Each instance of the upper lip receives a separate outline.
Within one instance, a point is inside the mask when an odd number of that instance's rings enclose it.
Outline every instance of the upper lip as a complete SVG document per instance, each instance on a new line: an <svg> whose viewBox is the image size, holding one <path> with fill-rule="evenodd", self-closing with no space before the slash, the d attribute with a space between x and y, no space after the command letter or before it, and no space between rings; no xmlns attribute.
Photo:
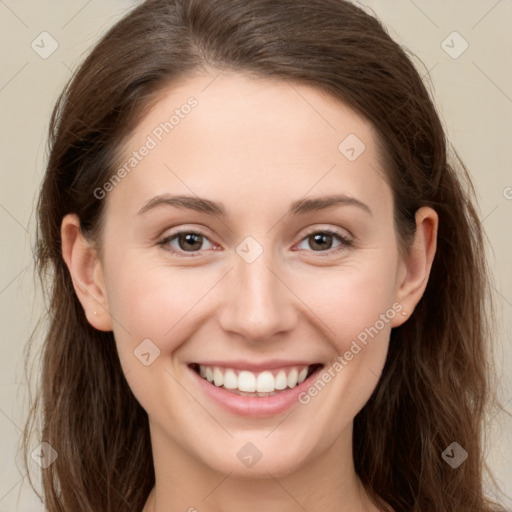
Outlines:
<svg viewBox="0 0 512 512"><path fill-rule="evenodd" d="M298 366L310 366L314 364L322 364L318 362L291 360L269 360L264 362L256 363L254 361L234 360L227 361L225 360L209 360L207 361L197 361L194 363L202 366L221 367L242 370L246 370L254 372L259 372L269 370Z"/></svg>

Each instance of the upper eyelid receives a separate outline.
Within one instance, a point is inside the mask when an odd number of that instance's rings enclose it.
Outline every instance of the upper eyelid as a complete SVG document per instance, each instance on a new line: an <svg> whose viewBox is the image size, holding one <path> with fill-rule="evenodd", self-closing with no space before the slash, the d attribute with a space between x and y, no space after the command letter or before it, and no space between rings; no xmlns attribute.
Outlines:
<svg viewBox="0 0 512 512"><path fill-rule="evenodd" d="M348 233L346 235L339 230L341 229L331 228L311 228L313 229L307 231L303 236L301 239L301 241L305 238L312 235L312 234L319 233L328 233L339 236L345 239L349 239L353 240L354 238L352 234L347 230L346 229L344 230Z"/></svg>
<svg viewBox="0 0 512 512"><path fill-rule="evenodd" d="M305 228L306 232L301 239L314 233L321 232L330 232L346 238L355 239L354 235L346 228L336 227L316 227L314 226L310 228ZM203 226L199 224L200 228L181 228L182 224L177 226L169 228L171 230L175 228L180 228L179 230L167 235L162 235L158 238L162 239L176 236L183 233L195 233L200 234L206 238L211 239L207 233L206 235L207 228L203 228ZM348 235L344 235L341 230L345 231ZM167 229L164 233L168 231ZM323 223L319 223L320 225Z"/></svg>

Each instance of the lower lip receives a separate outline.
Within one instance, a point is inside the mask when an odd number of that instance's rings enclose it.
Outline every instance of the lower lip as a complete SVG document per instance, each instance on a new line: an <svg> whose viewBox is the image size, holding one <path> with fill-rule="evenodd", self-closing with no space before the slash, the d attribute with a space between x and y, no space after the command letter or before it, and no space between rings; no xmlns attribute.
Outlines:
<svg viewBox="0 0 512 512"><path fill-rule="evenodd" d="M298 396L310 386L311 379L322 369L318 369L303 382L296 387L281 391L277 395L266 397L259 397L241 396L214 385L205 380L192 369L190 368L202 388L211 399L223 408L228 411L235 414L248 417L270 417L284 412L291 408L294 404L298 404Z"/></svg>

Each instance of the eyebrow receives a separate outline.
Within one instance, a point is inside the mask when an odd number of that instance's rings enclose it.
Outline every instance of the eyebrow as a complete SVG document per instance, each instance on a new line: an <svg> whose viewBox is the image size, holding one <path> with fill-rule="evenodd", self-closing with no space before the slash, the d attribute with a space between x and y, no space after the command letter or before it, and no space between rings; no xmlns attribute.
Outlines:
<svg viewBox="0 0 512 512"><path fill-rule="evenodd" d="M141 215L160 206L165 205L181 208L189 209L217 216L223 218L227 217L226 210L222 204L217 202L195 196L179 195L162 194L154 197L145 203L143 207L138 211L137 215ZM286 215L290 214L295 215L305 214L314 211L318 211L337 206L349 205L358 207L371 215L373 215L368 205L353 197L342 194L330 195L322 197L298 200L292 203Z"/></svg>

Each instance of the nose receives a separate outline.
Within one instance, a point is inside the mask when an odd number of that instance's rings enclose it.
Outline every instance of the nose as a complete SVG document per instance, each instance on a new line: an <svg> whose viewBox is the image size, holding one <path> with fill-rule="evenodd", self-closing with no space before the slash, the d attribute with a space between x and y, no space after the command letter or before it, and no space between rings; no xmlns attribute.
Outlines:
<svg viewBox="0 0 512 512"><path fill-rule="evenodd" d="M219 322L224 331L238 335L246 341L260 342L274 338L278 335L282 335L294 329L298 319L297 298L289 287L285 273L270 256L270 251L264 251L259 258L250 264L236 254L234 256L234 268L228 275L224 285L224 299L219 316Z"/></svg>

